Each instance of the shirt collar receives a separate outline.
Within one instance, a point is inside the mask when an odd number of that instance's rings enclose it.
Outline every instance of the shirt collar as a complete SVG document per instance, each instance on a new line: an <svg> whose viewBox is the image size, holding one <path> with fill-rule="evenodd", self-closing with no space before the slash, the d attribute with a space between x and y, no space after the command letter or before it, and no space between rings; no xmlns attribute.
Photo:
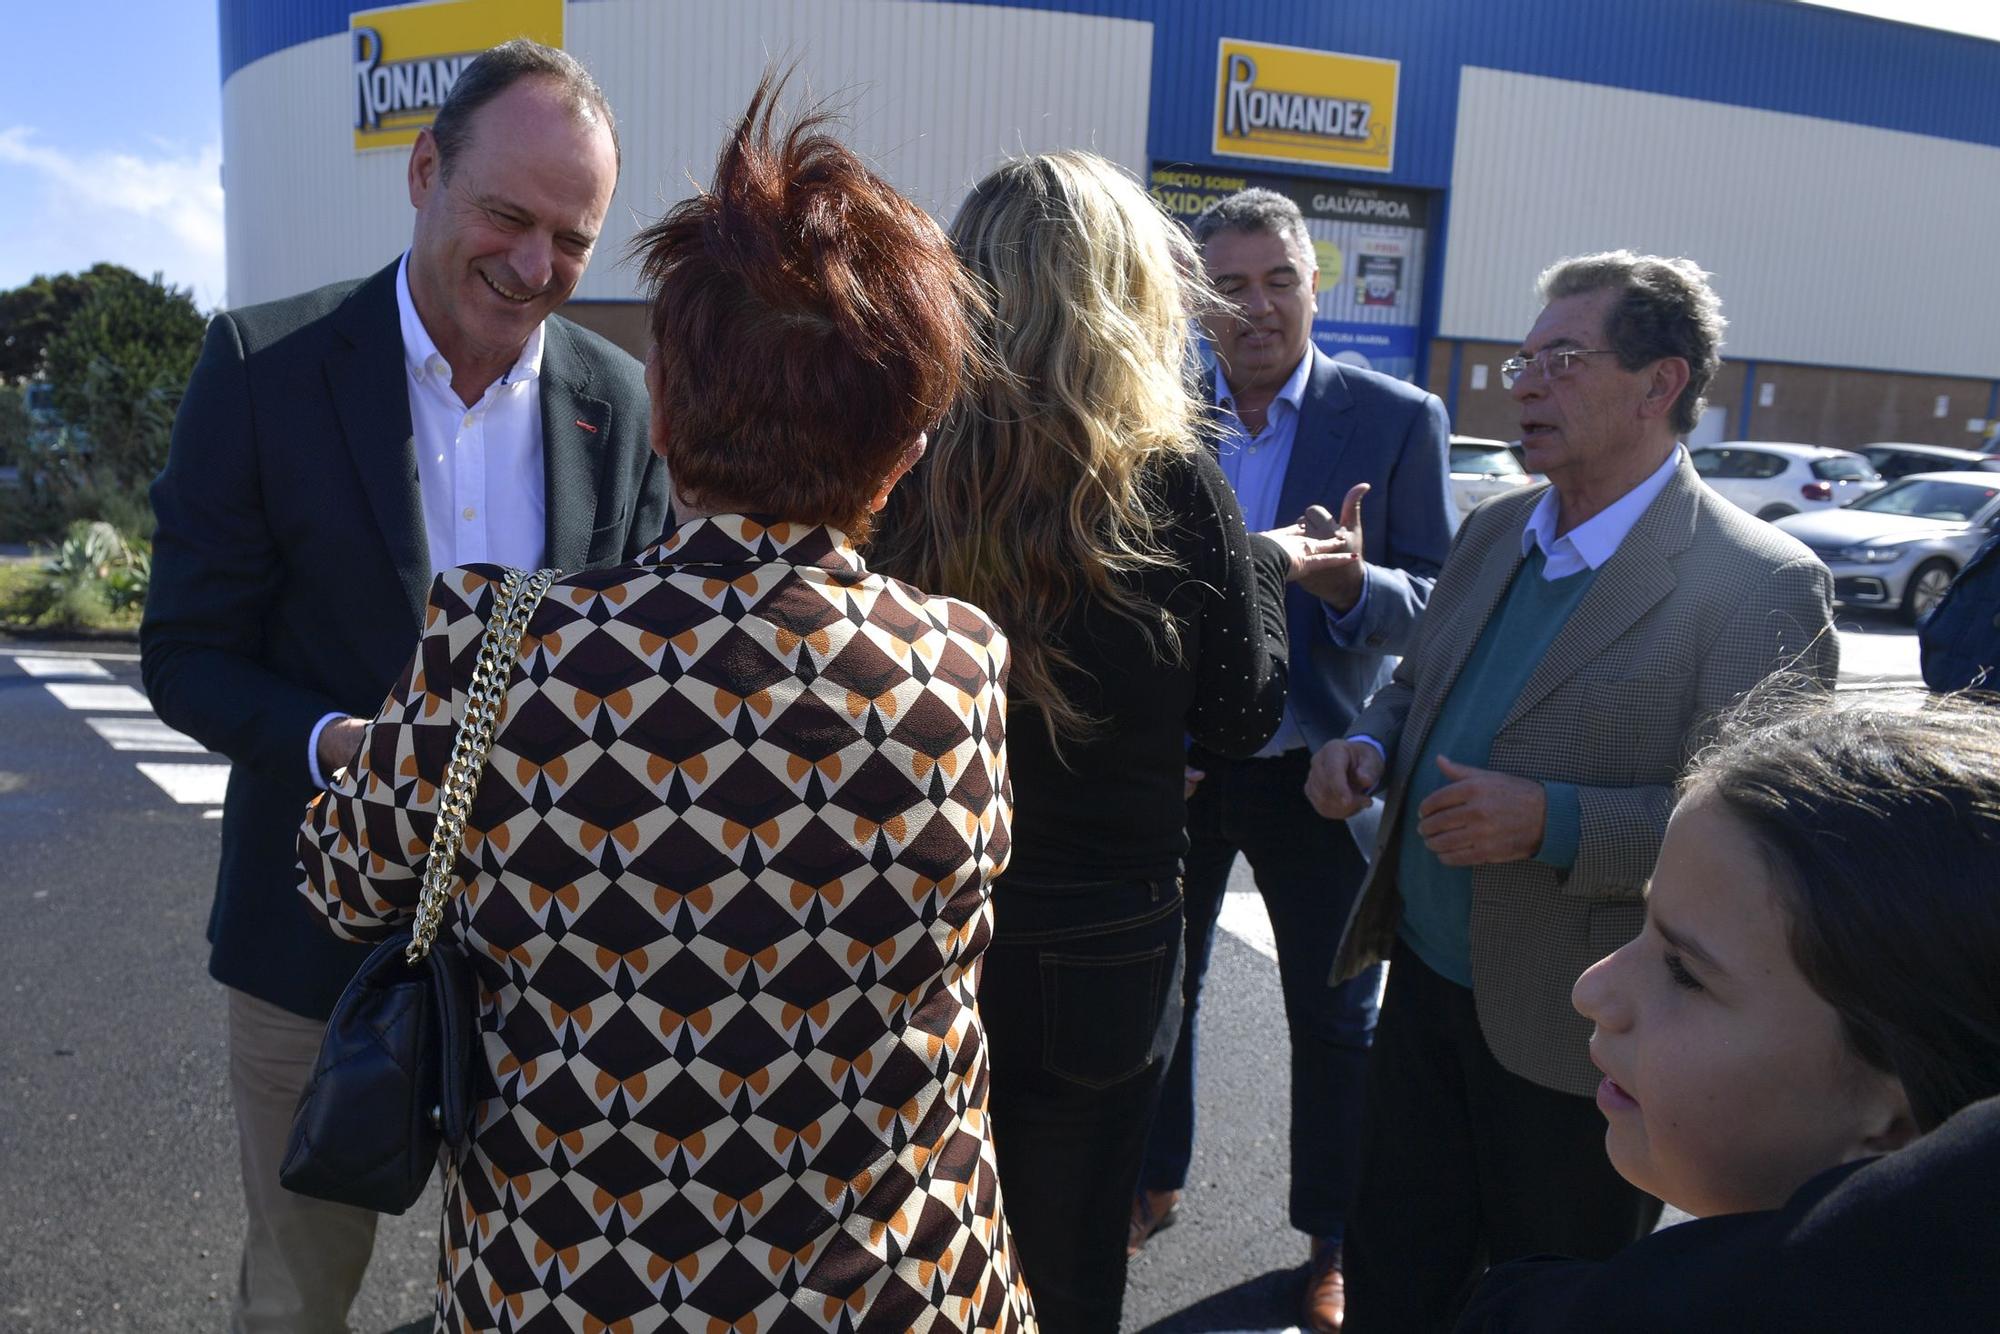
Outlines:
<svg viewBox="0 0 2000 1334"><path fill-rule="evenodd" d="M1599 513L1558 538L1555 533L1560 505L1554 487L1547 489L1530 516L1521 538L1521 552L1524 557L1539 545L1545 556L1554 556L1558 547L1566 543L1593 571L1603 565L1619 547L1632 528L1671 480L1684 456L1684 448L1678 444L1667 460L1652 474Z"/></svg>
<svg viewBox="0 0 2000 1334"><path fill-rule="evenodd" d="M409 375L420 381L434 379L449 388L451 368L441 354L415 307L408 283L409 254L406 250L398 266L396 289L401 333ZM537 324L516 362L498 383L503 386L538 379L541 368L544 346L544 324Z"/></svg>
<svg viewBox="0 0 2000 1334"><path fill-rule="evenodd" d="M1300 410L1315 355L1315 347L1309 340L1305 353L1275 397L1274 402L1285 401L1295 413ZM1234 414L1233 392L1229 387L1225 376L1218 365L1214 377L1214 400L1217 406L1226 407Z"/></svg>

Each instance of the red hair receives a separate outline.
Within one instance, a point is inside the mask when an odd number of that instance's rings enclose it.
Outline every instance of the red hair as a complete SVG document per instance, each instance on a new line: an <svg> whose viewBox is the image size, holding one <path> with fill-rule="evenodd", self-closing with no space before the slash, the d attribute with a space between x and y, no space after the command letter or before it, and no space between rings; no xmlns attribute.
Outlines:
<svg viewBox="0 0 2000 1334"><path fill-rule="evenodd" d="M800 522L831 524L865 537L869 503L902 453L954 403L976 356L971 317L980 300L940 227L827 132L830 114L814 111L782 131L775 125L782 78L767 73L721 151L712 185L636 235L631 248L650 287L650 325L655 345L654 406L666 425L663 453L676 488L707 506L725 504Z"/></svg>

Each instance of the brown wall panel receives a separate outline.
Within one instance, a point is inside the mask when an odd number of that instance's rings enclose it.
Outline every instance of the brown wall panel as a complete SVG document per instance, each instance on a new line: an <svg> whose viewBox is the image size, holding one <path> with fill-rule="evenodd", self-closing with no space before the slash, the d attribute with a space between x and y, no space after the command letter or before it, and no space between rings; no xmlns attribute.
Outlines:
<svg viewBox="0 0 2000 1334"><path fill-rule="evenodd" d="M1981 437L1967 429L1967 421L1987 419L1993 381L1772 363L1756 364L1753 385L1745 389L1751 366L1743 361L1725 360L1706 395L1710 407L1724 410L1720 439L1786 441L1849 448L1880 441L1907 441L1976 449ZM1461 348L1452 430L1461 434L1511 440L1518 435L1518 408L1499 380L1499 362L1518 350L1513 344L1435 339L1431 347L1426 386L1449 403L1453 346ZM1746 392L1760 398L1768 384L1771 404L1752 403L1745 432L1743 410ZM1487 367L1485 387L1473 389L1479 365ZM1935 415L1940 396L1947 402L1944 417Z"/></svg>
<svg viewBox="0 0 2000 1334"><path fill-rule="evenodd" d="M1516 344L1466 341L1462 345L1455 412L1451 428L1457 433L1510 441L1518 438L1518 406L1501 384L1499 363L1519 350ZM1447 349L1443 364L1446 379L1450 368L1449 344L1440 339ZM1483 365L1485 376L1484 388L1472 388Z"/></svg>
<svg viewBox="0 0 2000 1334"><path fill-rule="evenodd" d="M572 321L612 341L643 361L649 349L650 337L645 304L637 302L585 301L573 300L563 306L560 313Z"/></svg>
<svg viewBox="0 0 2000 1334"><path fill-rule="evenodd" d="M1756 402L1751 406L1748 438L1853 448L1870 442L1900 441L1975 448L1981 437L1967 429L1968 420L1987 418L1992 389L1991 381L1782 364L1760 363L1756 372ZM1772 397L1768 407L1761 400L1767 383ZM1937 416L1938 399L1945 399L1945 415Z"/></svg>

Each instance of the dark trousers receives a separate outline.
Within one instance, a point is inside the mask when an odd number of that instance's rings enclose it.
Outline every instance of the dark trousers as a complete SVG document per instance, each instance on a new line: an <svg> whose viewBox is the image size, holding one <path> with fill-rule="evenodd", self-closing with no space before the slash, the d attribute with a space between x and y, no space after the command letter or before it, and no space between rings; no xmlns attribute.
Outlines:
<svg viewBox="0 0 2000 1334"><path fill-rule="evenodd" d="M1024 884L1003 876L994 889L995 934L985 955L979 1005L987 1035L991 1074L990 1113L1005 1213L1042 1328L1049 1334L1118 1331L1125 1283L1127 1222L1147 1126L1179 1021L1182 950L1181 893L1172 880L1060 885Z"/></svg>
<svg viewBox="0 0 2000 1334"><path fill-rule="evenodd" d="M1190 848L1186 863L1187 963L1180 1034L1152 1126L1139 1185L1150 1190L1179 1190L1187 1181L1195 1130L1195 1031L1201 987L1229 874L1239 850L1248 859L1274 931L1290 1042L1290 1222L1309 1236L1340 1240L1357 1177L1365 1068L1377 1010L1380 968L1336 987L1328 984L1339 937L1367 866L1345 824L1318 816L1303 795L1311 755L1300 750L1269 758L1232 761L1196 752L1189 762L1207 773L1188 805Z"/></svg>
<svg viewBox="0 0 2000 1334"><path fill-rule="evenodd" d="M1492 1055L1480 1030L1472 991L1439 976L1399 942L1396 948L1371 1062L1364 1130L1364 1167L1345 1252L1349 1334L1410 1334L1450 1330L1485 1266L1544 1252L1594 1260L1607 1258L1654 1227L1662 1205L1622 1180L1604 1150L1605 1121L1592 1100L1541 1087L1504 1069Z"/></svg>

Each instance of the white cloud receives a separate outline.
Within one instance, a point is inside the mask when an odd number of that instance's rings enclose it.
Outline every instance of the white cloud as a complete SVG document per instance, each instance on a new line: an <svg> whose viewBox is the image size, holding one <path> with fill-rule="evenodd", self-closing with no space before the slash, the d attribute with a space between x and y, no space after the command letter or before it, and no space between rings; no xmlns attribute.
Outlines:
<svg viewBox="0 0 2000 1334"><path fill-rule="evenodd" d="M119 263L145 275L161 271L171 283L192 288L203 307L219 304L225 291L224 214L219 142L193 149L162 144L154 157L115 151L74 153L44 145L30 126L0 128L0 197L11 197L0 216L8 240L0 250L0 288L16 286L38 273L76 271L101 260Z"/></svg>

